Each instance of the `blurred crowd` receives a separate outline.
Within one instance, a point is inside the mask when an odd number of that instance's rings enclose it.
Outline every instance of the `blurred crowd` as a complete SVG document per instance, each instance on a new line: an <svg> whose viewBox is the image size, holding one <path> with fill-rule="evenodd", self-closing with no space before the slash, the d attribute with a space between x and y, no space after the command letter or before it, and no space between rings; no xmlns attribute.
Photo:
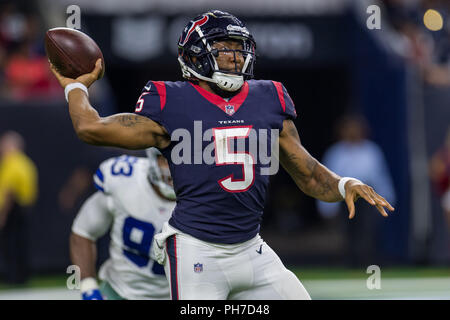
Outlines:
<svg viewBox="0 0 450 320"><path fill-rule="evenodd" d="M27 281L29 273L29 222L28 215L38 196L38 172L35 164L25 153L25 142L22 136L13 130L0 135L0 257L4 262L4 277L6 282L17 284L22 284Z"/></svg>
<svg viewBox="0 0 450 320"><path fill-rule="evenodd" d="M382 0L383 8L381 14L389 23L393 29L403 36L407 41L406 58L419 67L425 81L431 85L444 86L450 86L450 1L446 0Z"/></svg>
<svg viewBox="0 0 450 320"><path fill-rule="evenodd" d="M17 2L7 1L5 2L0 2L0 97L4 100L23 101L36 100L60 99L62 95L60 87L49 70L43 40L44 34L43 22L32 2Z"/></svg>
<svg viewBox="0 0 450 320"><path fill-rule="evenodd" d="M45 18L38 9L38 2L2 0L0 4L0 98L18 101L33 99L61 99L61 91L48 69L48 65L44 45ZM379 2L382 4L382 18L388 22L390 26L407 40L406 58L419 66L425 79L429 84L450 86L450 1L444 0L383 0ZM434 9L429 15L429 9Z"/></svg>
<svg viewBox="0 0 450 320"><path fill-rule="evenodd" d="M440 199L440 204L444 214L449 229L450 231L450 125L446 136L441 146L433 155L430 162L429 170L434 192Z"/></svg>

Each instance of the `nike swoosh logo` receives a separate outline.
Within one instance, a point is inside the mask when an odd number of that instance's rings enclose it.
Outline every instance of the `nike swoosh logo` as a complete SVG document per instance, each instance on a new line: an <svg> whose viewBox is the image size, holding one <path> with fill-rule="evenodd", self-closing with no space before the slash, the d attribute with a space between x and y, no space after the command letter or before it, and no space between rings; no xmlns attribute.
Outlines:
<svg viewBox="0 0 450 320"><path fill-rule="evenodd" d="M257 250L255 251L259 254L262 254L262 246L261 244L259 250Z"/></svg>
<svg viewBox="0 0 450 320"><path fill-rule="evenodd" d="M150 91L151 88L151 84L150 86L146 87L148 86L144 86L144 89L146 89L146 91Z"/></svg>

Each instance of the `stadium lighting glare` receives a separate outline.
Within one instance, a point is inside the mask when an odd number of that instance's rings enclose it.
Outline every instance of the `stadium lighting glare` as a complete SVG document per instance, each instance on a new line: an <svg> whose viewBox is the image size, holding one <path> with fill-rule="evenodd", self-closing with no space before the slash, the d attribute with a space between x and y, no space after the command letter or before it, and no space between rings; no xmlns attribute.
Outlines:
<svg viewBox="0 0 450 320"><path fill-rule="evenodd" d="M425 12L423 20L424 20L424 24L429 30L434 31L438 31L442 29L443 27L443 20L442 16L438 11L431 9L430 9Z"/></svg>

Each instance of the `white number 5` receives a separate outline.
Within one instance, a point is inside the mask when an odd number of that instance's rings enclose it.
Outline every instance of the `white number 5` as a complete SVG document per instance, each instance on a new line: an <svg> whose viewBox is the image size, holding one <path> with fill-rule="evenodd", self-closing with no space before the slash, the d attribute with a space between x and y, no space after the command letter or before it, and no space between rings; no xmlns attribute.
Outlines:
<svg viewBox="0 0 450 320"><path fill-rule="evenodd" d="M249 153L243 152L238 152L230 153L229 139L245 138L249 136L252 126L243 126L241 127L213 128L213 132L215 147L216 165L224 165L237 164L242 165L243 179L239 180L234 178L234 175L232 174L218 181L219 185L228 192L243 192L248 190L253 184L255 177L254 165L255 163L253 156Z"/></svg>
<svg viewBox="0 0 450 320"><path fill-rule="evenodd" d="M146 92L142 93L137 102L137 105L135 109L135 112L141 112L143 108L144 101L143 96L147 95L148 93L149 95L149 92Z"/></svg>

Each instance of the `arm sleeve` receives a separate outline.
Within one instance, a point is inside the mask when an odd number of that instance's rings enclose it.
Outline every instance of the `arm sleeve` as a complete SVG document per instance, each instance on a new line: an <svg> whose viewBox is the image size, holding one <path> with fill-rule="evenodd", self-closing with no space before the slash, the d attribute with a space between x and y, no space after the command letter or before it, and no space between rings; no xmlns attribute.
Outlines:
<svg viewBox="0 0 450 320"><path fill-rule="evenodd" d="M107 198L102 192L96 192L85 201L74 220L72 227L72 232L83 237L95 242L95 241L106 233L111 225L113 218L107 206Z"/></svg>
<svg viewBox="0 0 450 320"><path fill-rule="evenodd" d="M143 89L139 98L136 104L135 110L135 114L143 115L160 124L162 124L162 118L161 114L166 102L166 90L165 83L161 81L149 81Z"/></svg>
<svg viewBox="0 0 450 320"><path fill-rule="evenodd" d="M297 115L293 101L282 83L274 81L272 81L276 89L283 113L283 115L287 118L285 119L289 119L293 120L296 119Z"/></svg>

